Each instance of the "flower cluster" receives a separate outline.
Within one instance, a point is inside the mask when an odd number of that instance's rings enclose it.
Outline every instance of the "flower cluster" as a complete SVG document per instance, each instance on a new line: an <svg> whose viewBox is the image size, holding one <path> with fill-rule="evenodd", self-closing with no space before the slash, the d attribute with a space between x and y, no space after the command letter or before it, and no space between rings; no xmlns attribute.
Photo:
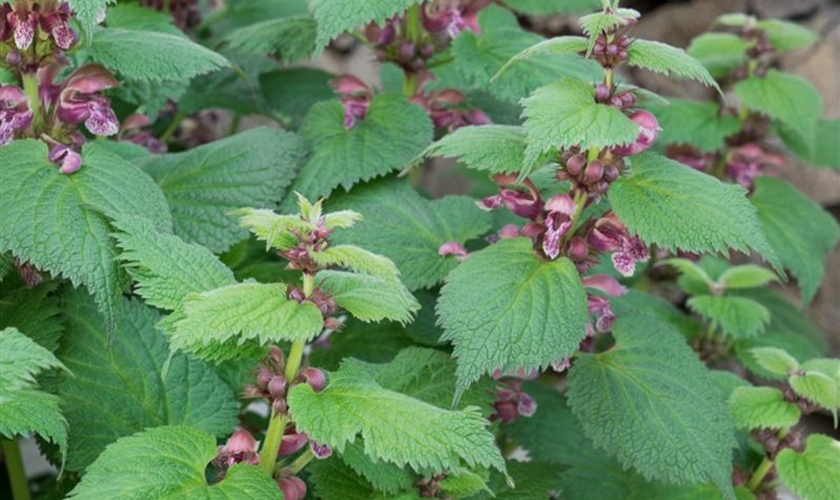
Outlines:
<svg viewBox="0 0 840 500"><path fill-rule="evenodd" d="M535 371L527 372L521 369L511 373L503 373L498 369L493 374L493 378L499 383L494 404L495 413L489 417L492 422L498 420L504 423L512 422L521 416L530 417L536 413L537 407L536 401L522 389L522 382L536 378L540 374Z"/></svg>
<svg viewBox="0 0 840 500"><path fill-rule="evenodd" d="M7 64L23 73L30 73L61 56L62 51L70 49L79 37L69 24L72 14L69 3L52 0L43 0L35 3L30 0L16 0L13 5L7 4L0 5L0 56L4 57Z"/></svg>

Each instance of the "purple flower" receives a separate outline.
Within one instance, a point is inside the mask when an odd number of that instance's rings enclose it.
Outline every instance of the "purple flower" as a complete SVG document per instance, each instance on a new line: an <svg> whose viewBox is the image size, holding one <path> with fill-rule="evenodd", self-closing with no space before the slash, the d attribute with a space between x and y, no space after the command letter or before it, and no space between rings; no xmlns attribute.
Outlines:
<svg viewBox="0 0 840 500"><path fill-rule="evenodd" d="M778 155L765 151L760 145L753 143L749 143L735 149L729 154L724 172L737 183L747 189L751 189L753 185L755 178L763 174L766 167L771 166L781 167L786 165L785 159Z"/></svg>
<svg viewBox="0 0 840 500"><path fill-rule="evenodd" d="M487 197L476 202L480 209L489 210L500 208L504 205L513 213L524 218L533 220L539 217L543 211L543 203L536 187L528 178L520 186L526 189L514 188L516 181L516 174L497 174L493 178L496 183L502 186L498 195Z"/></svg>
<svg viewBox="0 0 840 500"><path fill-rule="evenodd" d="M69 19L73 16L68 2L62 2L58 7L43 11L40 16L40 23L41 27L45 32L50 33L56 45L60 48L66 50L70 48L77 40L77 36L75 32L69 25Z"/></svg>
<svg viewBox="0 0 840 500"><path fill-rule="evenodd" d="M620 296L626 293L627 289L611 276L607 275L597 275L585 277L582 279L583 287L595 289L614 297Z"/></svg>
<svg viewBox="0 0 840 500"><path fill-rule="evenodd" d="M477 12L490 4L491 0L437 0L424 5L422 23L426 30L433 34L444 33L448 39L455 39L462 31L467 30L480 34L481 30L477 20Z"/></svg>
<svg viewBox="0 0 840 500"><path fill-rule="evenodd" d="M649 148L655 141L661 129L654 115L648 111L642 110L638 110L628 117L632 121L638 125L639 132L634 142L630 144L626 144L612 148L612 153L618 156L628 156L637 154Z"/></svg>
<svg viewBox="0 0 840 500"><path fill-rule="evenodd" d="M302 500L306 497L307 489L305 482L296 476L282 477L277 481L279 489L282 491L284 500Z"/></svg>
<svg viewBox="0 0 840 500"><path fill-rule="evenodd" d="M59 172L63 174L71 174L79 170L81 166L82 159L79 153L64 145L58 144L50 149L48 157L49 161L60 165Z"/></svg>
<svg viewBox="0 0 840 500"><path fill-rule="evenodd" d="M569 369L571 365L570 358L561 358L563 359L556 360L551 363L551 366L554 371L561 373Z"/></svg>
<svg viewBox="0 0 840 500"><path fill-rule="evenodd" d="M571 228L572 224L572 218L576 211L576 206L572 198L567 194L555 196L546 203L545 208L548 212L545 219L546 232L543 236L542 248L546 256L552 260L556 259L560 253L560 244L561 240Z"/></svg>
<svg viewBox="0 0 840 500"><path fill-rule="evenodd" d="M38 23L38 14L28 9L27 2L16 2L12 12L6 13L6 20L12 31L16 47L20 50L24 50L28 49L34 40L35 30Z"/></svg>
<svg viewBox="0 0 840 500"><path fill-rule="evenodd" d="M609 301L601 297L590 294L587 294L588 310L590 315L594 315L597 316L595 325L595 329L600 332L606 332L610 331L615 321L615 317L610 308ZM588 329L590 335L594 332Z"/></svg>
<svg viewBox="0 0 840 500"><path fill-rule="evenodd" d="M460 243L454 242L448 242L440 245L438 252L440 256L444 256L453 255L460 260L464 260L468 256L468 252Z"/></svg>
<svg viewBox="0 0 840 500"><path fill-rule="evenodd" d="M115 135L119 130L119 123L111 107L108 99L100 95L101 91L117 86L119 82L103 67L96 64L86 64L73 72L57 89L52 82L56 68L42 68L40 75L42 99L50 101L58 98L56 115L61 122L71 124L83 122L88 130L97 135L106 136Z"/></svg>
<svg viewBox="0 0 840 500"><path fill-rule="evenodd" d="M638 237L630 236L625 227L617 218L614 213L610 212L596 221L588 236L587 241L591 247L600 252L612 252L612 261L616 270L624 276L629 277L635 273L635 263L639 261L647 261L649 257L649 249Z"/></svg>
<svg viewBox="0 0 840 500"><path fill-rule="evenodd" d="M295 453L304 447L309 442L308 437L305 433L297 432L294 428L290 427L286 432L282 438L277 457L290 455Z"/></svg>
<svg viewBox="0 0 840 500"><path fill-rule="evenodd" d="M344 108L344 117L343 124L346 129L352 128L358 120L364 119L371 102L373 94L369 87L357 78L351 75L343 75L332 80L330 83L337 93L341 94L341 102Z"/></svg>
<svg viewBox="0 0 840 500"><path fill-rule="evenodd" d="M325 459L332 455L331 449L328 445L324 444L320 444L314 441L310 441L310 448L316 458L321 459Z"/></svg>
<svg viewBox="0 0 840 500"><path fill-rule="evenodd" d="M28 101L23 91L19 88L15 86L0 86L0 146L4 146L13 140L15 132L19 132L29 127L33 117L33 113L29 107Z"/></svg>
<svg viewBox="0 0 840 500"><path fill-rule="evenodd" d="M238 430L230 437L224 446L220 446L214 463L221 467L226 469L237 463L243 462L255 465L260 461L257 452L258 443L247 430Z"/></svg>

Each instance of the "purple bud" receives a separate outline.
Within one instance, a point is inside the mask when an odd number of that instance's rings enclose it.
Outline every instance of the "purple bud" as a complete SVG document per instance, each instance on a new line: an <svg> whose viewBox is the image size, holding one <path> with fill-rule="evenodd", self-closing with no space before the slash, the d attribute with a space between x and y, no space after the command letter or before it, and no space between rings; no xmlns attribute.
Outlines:
<svg viewBox="0 0 840 500"><path fill-rule="evenodd" d="M584 156L580 154L576 154L569 158L566 164L566 169L571 175L576 176L582 172L584 167L586 163L586 160Z"/></svg>
<svg viewBox="0 0 840 500"><path fill-rule="evenodd" d="M291 430L292 431L282 437L278 453L278 456L287 456L295 453L304 447L309 441L306 434L297 432L295 430Z"/></svg>
<svg viewBox="0 0 840 500"><path fill-rule="evenodd" d="M426 43L420 46L419 51L422 58L426 59L430 59L435 53L435 49L434 45Z"/></svg>
<svg viewBox="0 0 840 500"><path fill-rule="evenodd" d="M63 174L71 174L79 170L81 166L82 160L81 155L64 145L60 144L55 146L49 151L48 158L49 162L60 164L59 172Z"/></svg>
<svg viewBox="0 0 840 500"><path fill-rule="evenodd" d="M307 491L307 486L301 479L296 476L290 476L278 480L278 486L282 492L284 500L302 500L306 497Z"/></svg>
<svg viewBox="0 0 840 500"><path fill-rule="evenodd" d="M575 236L570 240L567 255L574 262L579 262L584 261L588 257L589 251L588 245L584 239L579 236Z"/></svg>
<svg viewBox="0 0 840 500"><path fill-rule="evenodd" d="M269 359L275 363L275 365L281 368L285 366L285 355L279 347L273 345L269 347Z"/></svg>
<svg viewBox="0 0 840 500"><path fill-rule="evenodd" d="M324 372L318 369L310 367L308 367L301 370L300 375L304 381L312 387L315 392L319 392L324 389L326 382Z"/></svg>
<svg viewBox="0 0 840 500"><path fill-rule="evenodd" d="M607 310L596 320L596 330L603 333L611 331L616 319L614 315L611 311Z"/></svg>
<svg viewBox="0 0 840 500"><path fill-rule="evenodd" d="M610 87L602 83L595 86L595 94L594 92L596 102L600 103L604 103L608 101L610 97L611 93Z"/></svg>
<svg viewBox="0 0 840 500"><path fill-rule="evenodd" d="M601 180L604 174L604 170L602 164L599 160L593 160L587 165L584 173L587 181L591 183L595 183Z"/></svg>
<svg viewBox="0 0 840 500"><path fill-rule="evenodd" d="M351 75L342 75L332 80L330 84L339 94L346 95L357 95L369 93L371 91L366 84L356 77Z"/></svg>
<svg viewBox="0 0 840 500"><path fill-rule="evenodd" d="M621 100L623 108L629 108L633 106L636 102L636 98L632 91L625 91L619 96Z"/></svg>
<svg viewBox="0 0 840 500"><path fill-rule="evenodd" d="M282 396L285 392L287 385L286 378L280 375L276 375L271 378L267 386L268 391L272 398L278 398Z"/></svg>
<svg viewBox="0 0 840 500"><path fill-rule="evenodd" d="M457 256L466 256L468 253L464 247L460 243L454 242L448 242L440 245L438 252L440 256L456 255Z"/></svg>
<svg viewBox="0 0 840 500"><path fill-rule="evenodd" d="M264 367L261 367L258 372L256 378L258 388L259 387L262 389L267 389L269 383L275 375L272 371Z"/></svg>
<svg viewBox="0 0 840 500"><path fill-rule="evenodd" d="M550 212L556 212L570 216L574 215L577 208L574 201L570 195L566 194L558 195L551 198L545 205L545 209Z"/></svg>
<svg viewBox="0 0 840 500"><path fill-rule="evenodd" d="M527 394L522 391L519 395L519 400L517 404L517 411L519 415L526 417L530 417L534 415L537 409L537 403Z"/></svg>
<svg viewBox="0 0 840 500"><path fill-rule="evenodd" d="M622 108L623 104L623 102L621 98L617 96L615 96L611 98L609 102L610 104L611 105L615 107Z"/></svg>
<svg viewBox="0 0 840 500"><path fill-rule="evenodd" d="M513 401L497 401L494 405L496 412L494 416L495 418L507 423L514 421L518 415L517 408L517 404Z"/></svg>
<svg viewBox="0 0 840 500"><path fill-rule="evenodd" d="M310 448L315 456L315 457L319 459L323 459L327 458L332 455L331 449L328 445L324 444L320 444L314 441L310 441Z"/></svg>
<svg viewBox="0 0 840 500"><path fill-rule="evenodd" d="M240 429L230 436L226 444L219 450L224 453L235 454L252 452L256 451L258 444L249 431L242 429Z"/></svg>
<svg viewBox="0 0 840 500"><path fill-rule="evenodd" d="M272 402L271 406L272 408L272 412L276 415L285 414L288 408L285 399L277 399Z"/></svg>
<svg viewBox="0 0 840 500"><path fill-rule="evenodd" d="M14 67L18 66L22 60L21 56L19 52L15 50L11 50L6 56L6 62L9 66Z"/></svg>
<svg viewBox="0 0 840 500"><path fill-rule="evenodd" d="M616 180L620 175L618 168L614 165L609 165L604 168L604 173L603 177L607 182L611 182Z"/></svg>
<svg viewBox="0 0 840 500"><path fill-rule="evenodd" d="M611 43L606 46L606 54L611 57L615 57L619 52L619 46L614 43Z"/></svg>
<svg viewBox="0 0 840 500"><path fill-rule="evenodd" d="M489 211L503 207L503 201L501 195L495 195L493 196L486 197L477 201L476 204L480 209Z"/></svg>
<svg viewBox="0 0 840 500"><path fill-rule="evenodd" d="M405 41L399 46L398 56L401 61L409 61L414 58L415 50L415 46L413 42L409 41Z"/></svg>
<svg viewBox="0 0 840 500"><path fill-rule="evenodd" d="M499 230L499 237L503 239L521 237L520 228L513 224L508 224L504 226Z"/></svg>

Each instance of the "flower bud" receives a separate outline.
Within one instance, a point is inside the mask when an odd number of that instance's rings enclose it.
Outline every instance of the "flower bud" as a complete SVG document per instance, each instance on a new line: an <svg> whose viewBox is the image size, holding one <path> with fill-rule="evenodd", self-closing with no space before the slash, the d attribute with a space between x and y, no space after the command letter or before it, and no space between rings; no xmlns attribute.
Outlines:
<svg viewBox="0 0 840 500"><path fill-rule="evenodd" d="M442 256L454 255L459 256L466 256L468 253L466 249L460 243L454 242L448 242L441 245L438 250L439 255Z"/></svg>
<svg viewBox="0 0 840 500"><path fill-rule="evenodd" d="M586 164L586 160L584 156L580 154L576 154L569 158L566 164L566 169L571 175L576 176L580 174Z"/></svg>
<svg viewBox="0 0 840 500"><path fill-rule="evenodd" d="M269 383L275 375L275 373L267 368L261 366L256 376L257 386L262 389L267 389Z"/></svg>
<svg viewBox="0 0 840 500"><path fill-rule="evenodd" d="M594 94L596 102L601 103L606 103L610 99L611 91L610 87L602 83L596 86Z"/></svg>
<svg viewBox="0 0 840 500"><path fill-rule="evenodd" d="M303 380L312 387L315 392L319 392L324 389L326 382L325 376L323 371L312 367L308 367L301 370L300 375Z"/></svg>
<svg viewBox="0 0 840 500"><path fill-rule="evenodd" d="M344 75L337 77L330 81L330 85L340 94L345 95L355 95L368 93L369 89L366 84L356 77L351 75Z"/></svg>
<svg viewBox="0 0 840 500"><path fill-rule="evenodd" d="M587 164L584 174L587 181L591 183L595 183L601 180L604 173L604 169L601 162L598 160L593 160Z"/></svg>
<svg viewBox="0 0 840 500"><path fill-rule="evenodd" d="M323 459L327 458L332 455L331 449L328 445L324 444L320 444L314 441L310 441L310 448L315 456L315 457L319 459Z"/></svg>
<svg viewBox="0 0 840 500"><path fill-rule="evenodd" d="M278 456L287 456L295 453L304 447L309 441L308 437L305 433L297 432L292 428L287 430L288 434L285 434L282 438L278 453Z"/></svg>
<svg viewBox="0 0 840 500"><path fill-rule="evenodd" d="M48 155L49 161L60 165L59 172L63 174L72 174L80 169L82 162L81 156L75 151L64 145L59 144L51 149Z"/></svg>
<svg viewBox="0 0 840 500"><path fill-rule="evenodd" d="M504 239L511 238L515 238L521 236L520 232L519 227L513 224L508 224L504 226L499 230L499 236Z"/></svg>
<svg viewBox="0 0 840 500"><path fill-rule="evenodd" d="M285 365L285 356L282 350L278 347L272 344L269 348L269 359L275 363L278 368L283 368Z"/></svg>
<svg viewBox="0 0 840 500"><path fill-rule="evenodd" d="M570 240L567 255L573 262L577 262L584 261L588 257L589 251L588 245L584 239L579 236L575 236Z"/></svg>
<svg viewBox="0 0 840 500"><path fill-rule="evenodd" d="M286 413L288 408L285 399L277 399L271 402L272 410L275 415L284 414Z"/></svg>
<svg viewBox="0 0 840 500"><path fill-rule="evenodd" d="M537 409L537 403L527 394L522 391L519 395L519 400L517 404L517 411L519 415L526 417L530 417L534 415Z"/></svg>
<svg viewBox="0 0 840 500"><path fill-rule="evenodd" d="M400 46L398 52L398 56L400 61L406 62L412 60L415 54L415 44L410 41L404 41Z"/></svg>
<svg viewBox="0 0 840 500"><path fill-rule="evenodd" d="M287 387L287 381L284 377L280 375L276 375L271 378L268 384L267 388L269 393L272 398L279 398L284 394Z"/></svg>
<svg viewBox="0 0 840 500"><path fill-rule="evenodd" d="M278 486L282 492L284 500L302 500L306 497L307 491L307 486L301 479L296 476L289 476L278 480Z"/></svg>
<svg viewBox="0 0 840 500"><path fill-rule="evenodd" d="M612 182L616 180L620 175L618 168L614 165L609 165L604 168L604 172L603 179L608 182Z"/></svg>

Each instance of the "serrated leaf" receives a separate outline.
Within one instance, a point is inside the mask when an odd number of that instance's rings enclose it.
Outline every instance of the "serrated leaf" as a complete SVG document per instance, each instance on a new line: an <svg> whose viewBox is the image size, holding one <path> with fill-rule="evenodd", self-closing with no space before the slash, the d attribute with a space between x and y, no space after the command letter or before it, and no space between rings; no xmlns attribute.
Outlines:
<svg viewBox="0 0 840 500"><path fill-rule="evenodd" d="M341 460L357 474L362 477L376 490L386 494L393 495L401 491L411 491L414 486L414 479L409 471L392 463L381 461L375 461L365 455L364 448L360 442L356 441L347 445L340 456Z"/></svg>
<svg viewBox="0 0 840 500"><path fill-rule="evenodd" d="M238 355L235 351L216 351L213 344L222 344L231 341L241 345L247 340L254 340L264 345L280 341L309 341L322 331L323 319L318 307L312 302L299 303L286 298L286 284L240 283L197 294L193 293L186 296L181 306L182 316L175 317L169 338L173 350L183 350L191 352L201 358L218 360L229 359Z"/></svg>
<svg viewBox="0 0 840 500"><path fill-rule="evenodd" d="M840 242L840 226L834 218L822 208L786 182L770 177L765 176L756 179L755 188L750 200L756 208L768 242L775 252L783 267L787 268L797 278L801 291L802 305L807 304L816 294L825 272L825 255Z"/></svg>
<svg viewBox="0 0 840 500"><path fill-rule="evenodd" d="M153 31L129 30L117 28L105 28L94 32L91 45L88 49L91 59L100 63L111 71L116 72L127 78L145 81L186 81L193 77L229 66L229 62L221 55L181 36Z"/></svg>
<svg viewBox="0 0 840 500"><path fill-rule="evenodd" d="M697 253L708 252L726 252L731 248L746 253L753 248L774 266L778 259L763 234L755 209L746 198L744 190L738 186L725 184L706 174L699 172L677 162L653 153L643 153L633 157L631 173L620 178L611 186L608 195L612 209L623 223L646 242L673 250L681 249Z"/></svg>
<svg viewBox="0 0 840 500"><path fill-rule="evenodd" d="M776 19L765 19L757 22L756 27L764 31L768 40L775 50L785 51L808 48L819 40L820 35L813 31L799 24L793 22Z"/></svg>
<svg viewBox="0 0 840 500"><path fill-rule="evenodd" d="M746 264L729 268L719 276L718 281L723 287L730 290L735 289L740 289L762 287L773 281L778 281L778 276L768 269L752 264Z"/></svg>
<svg viewBox="0 0 840 500"><path fill-rule="evenodd" d="M130 275L137 284L135 292L146 300L149 305L169 310L177 310L185 296L191 293L200 293L236 283L233 273L206 248L195 244L187 244L177 236L159 233L147 219L127 216L119 218L113 223L119 231L115 235L122 253L119 258L125 262Z"/></svg>
<svg viewBox="0 0 840 500"><path fill-rule="evenodd" d="M822 407L828 410L835 415L835 423L837 410L840 405L838 401L840 397L837 380L821 372L813 370L809 370L801 374L793 374L789 379L789 383L794 392L799 396L817 404Z"/></svg>
<svg viewBox="0 0 840 500"><path fill-rule="evenodd" d="M63 364L49 351L32 340L13 327L0 330L0 436L11 440L17 435L28 436L32 431L58 445L64 459L67 452L67 423L60 410L57 396L38 390L34 375L52 368L65 368Z"/></svg>
<svg viewBox="0 0 840 500"><path fill-rule="evenodd" d="M284 215L278 214L273 210L267 209L241 208L229 214L239 216L239 226L249 231L256 236L258 240L266 242L266 252L272 247L280 251L288 250L296 246L298 242L292 231L302 232L311 230L310 224L299 215Z"/></svg>
<svg viewBox="0 0 840 500"><path fill-rule="evenodd" d="M460 128L430 145L423 153L424 157L440 156L456 158L468 168L491 173L505 173L518 172L525 168L525 159L526 137L523 128L519 126L499 125L469 126Z"/></svg>
<svg viewBox="0 0 840 500"><path fill-rule="evenodd" d="M541 54L579 54L584 52L588 49L589 41L587 38L578 36L561 36L545 40L534 45L518 53L500 68L494 77L495 80L512 65L520 61L527 60L534 56Z"/></svg>
<svg viewBox="0 0 840 500"><path fill-rule="evenodd" d="M47 158L47 148L43 142L27 140L14 142L0 149L0 197L3 216L0 220L0 252L9 251L22 260L28 261L38 268L69 279L76 286L84 284L95 297L109 324L115 324L119 313L119 304L124 278L116 262L117 250L112 238L109 218L124 214L148 216L160 230L167 231L171 228L171 218L163 195L151 179L131 164L92 143L86 144L82 151L83 165L79 171L71 175L62 175Z"/></svg>
<svg viewBox="0 0 840 500"><path fill-rule="evenodd" d="M399 272L392 261L382 256L353 245L335 245L327 248L320 252L313 252L310 257L322 267L338 266L346 268L358 273L370 275L385 280L399 281Z"/></svg>
<svg viewBox="0 0 840 500"><path fill-rule="evenodd" d="M736 296L721 296L699 295L690 298L687 302L688 307L709 322L712 328L719 328L723 334L734 339L739 339L755 337L767 328L771 318L770 311L759 303L749 298Z"/></svg>
<svg viewBox="0 0 840 500"><path fill-rule="evenodd" d="M577 271L570 260L563 258L553 261L544 261L534 254L531 241L524 238L502 240L480 251L474 253L448 276L437 305L438 320L445 330L442 340L454 342L453 356L458 360L456 399L475 381L499 368L504 373L521 368L528 370L545 368L553 361L572 355L584 337L587 318L586 297Z"/></svg>
<svg viewBox="0 0 840 500"><path fill-rule="evenodd" d="M677 269L684 277L689 279L693 282L697 282L697 288L706 293L714 286L714 282L705 269L696 263L688 259L682 258L670 258L663 261L663 264L667 264Z"/></svg>
<svg viewBox="0 0 840 500"><path fill-rule="evenodd" d="M522 100L524 125L528 139L528 145L526 151L526 164L534 162L544 154L559 148L567 148L577 145L584 150L594 147L602 147L633 143L639 132L638 125L633 122L617 108L596 102L594 96L594 87L586 82L570 78L564 78L557 82L541 87L528 97Z"/></svg>
<svg viewBox="0 0 840 500"><path fill-rule="evenodd" d="M137 3L121 3L107 8L107 13L105 17L105 24L110 28L117 28L161 32L167 33L182 37L187 37L184 33L174 26L173 17L166 13L149 8L143 7Z"/></svg>
<svg viewBox="0 0 840 500"><path fill-rule="evenodd" d="M116 2L116 0L69 0L70 6L73 12L73 16L78 19L86 35L93 33L95 27L98 23L100 16L104 14L108 5Z"/></svg>
<svg viewBox="0 0 840 500"><path fill-rule="evenodd" d="M402 280L410 290L432 287L441 281L459 262L453 257L444 257L439 254L440 246L448 242L464 243L483 234L490 229L491 215L475 206L474 200L460 196L448 196L440 200L431 201L423 198L405 181L391 179L356 188L349 193L333 197L328 204L329 209L350 209L363 215L363 220L359 222L349 231L336 231L331 240L335 242L361 245L371 251L391 259L400 271Z"/></svg>
<svg viewBox="0 0 840 500"><path fill-rule="evenodd" d="M671 483L714 482L728 498L733 497L731 482L731 450L735 445L729 413L721 394L706 369L676 331L667 326L639 315L620 317L612 331L617 345L604 353L578 357L569 374L567 396L572 410L580 421L588 437L599 447L616 456L625 467L632 466L649 480L653 478Z"/></svg>
<svg viewBox="0 0 840 500"><path fill-rule="evenodd" d="M797 360L782 349L771 347L758 347L750 350L751 354L759 365L766 370L775 375L786 377L793 372L799 369L799 364Z"/></svg>
<svg viewBox="0 0 840 500"><path fill-rule="evenodd" d="M482 491L490 491L487 485L487 474L481 474L466 470L461 470L456 473L452 473L437 484L446 495L454 500L459 500L468 498Z"/></svg>
<svg viewBox="0 0 840 500"><path fill-rule="evenodd" d="M403 12L413 5L419 3L421 0L392 0L385 2L378 0L346 0L338 3L332 0L311 0L310 9L318 24L318 31L316 41L316 47L319 52L332 40L343 33L358 26L373 23L381 25L388 19Z"/></svg>
<svg viewBox="0 0 840 500"><path fill-rule="evenodd" d="M307 384L298 384L289 390L288 403L297 428L319 443L324 443L341 453L347 444L354 441L359 434L364 440L365 453L372 458L401 465L408 465L417 470L431 469L437 471L459 467L460 465L493 467L501 471L505 469L504 461L494 443L493 436L486 428L487 424L475 407L457 411L442 409L400 393L385 389L372 380L344 374L341 370L330 375L329 385L318 394Z"/></svg>
<svg viewBox="0 0 840 500"><path fill-rule="evenodd" d="M205 468L218 452L215 438L199 430L177 426L168 426L150 429L121 439L110 445L88 469L82 480L71 492L67 499L76 500L109 500L129 498L136 500L184 500L198 498L213 500L232 500L246 498L253 500L276 500L280 497L276 482L260 468L242 463L230 469L222 481L211 486L206 483Z"/></svg>
<svg viewBox="0 0 840 500"><path fill-rule="evenodd" d="M233 244L247 237L247 232L237 227L236 219L227 213L243 206L259 208L273 208L284 198L285 192L304 154L303 144L297 136L291 133L261 127L181 153L152 156L135 162L158 182L172 209L176 233L189 243L199 243L217 253L224 252Z"/></svg>
<svg viewBox="0 0 840 500"><path fill-rule="evenodd" d="M327 291L338 306L346 310L356 318L366 322L387 320L393 320L404 324L410 322L415 312L419 309L420 305L407 289L403 286L401 282L392 278L384 279L380 277L341 271L323 270L316 275L316 281L323 289Z"/></svg>
<svg viewBox="0 0 840 500"><path fill-rule="evenodd" d="M307 467L307 471L311 471L310 480L313 485L313 492L315 497L321 500L421 500L415 491L401 494L378 494L370 482L337 457L332 457L328 459L313 462ZM348 445L348 450L356 445Z"/></svg>
<svg viewBox="0 0 840 500"><path fill-rule="evenodd" d="M704 33L692 39L686 51L691 56L701 62L713 76L724 77L731 71L746 62L747 58L746 51L754 44L730 33Z"/></svg>
<svg viewBox="0 0 840 500"><path fill-rule="evenodd" d="M630 23L629 19L639 19L640 13L632 9L617 9L613 10L593 13L583 16L579 19L579 23L584 34L589 37L589 45L586 52L591 53L598 36L603 33L610 32L621 26L626 26Z"/></svg>
<svg viewBox="0 0 840 500"><path fill-rule="evenodd" d="M725 138L740 131L741 123L737 117L730 115L719 116L720 107L716 103L676 99L669 99L670 104L666 106L656 106L650 108L656 116L662 130L657 140L664 144L688 144L705 153L718 151L725 146Z"/></svg>
<svg viewBox="0 0 840 500"><path fill-rule="evenodd" d="M800 158L811 166L840 170L840 150L837 146L836 139L840 134L840 119L819 119L816 126L816 134L812 145L802 139L800 135L783 125L778 128L778 133L788 148Z"/></svg>
<svg viewBox="0 0 840 500"><path fill-rule="evenodd" d="M684 313L669 301L651 294L637 290L631 289L621 296L610 299L611 308L617 317L628 314L632 314L640 311L653 316L677 329L684 337L689 338L696 334L701 326L690 316Z"/></svg>
<svg viewBox="0 0 840 500"><path fill-rule="evenodd" d="M822 113L823 103L821 95L810 83L799 75L783 73L771 68L764 77L753 76L735 84L734 91L739 98L742 105L752 110L766 115L773 119L783 123L790 128L789 133L797 135L810 151L814 145L817 122Z"/></svg>
<svg viewBox="0 0 840 500"><path fill-rule="evenodd" d="M801 415L799 408L796 404L786 401L781 391L772 387L756 387L749 386L735 388L728 400L728 404L737 428L750 430L755 429L779 429L792 427L799 422Z"/></svg>
<svg viewBox="0 0 840 500"><path fill-rule="evenodd" d="M636 39L630 45L627 51L627 64L645 69L671 77L680 77L694 80L706 86L711 87L721 92L720 88L710 73L699 61L688 54L682 49L659 42L646 40Z"/></svg>
<svg viewBox="0 0 840 500"><path fill-rule="evenodd" d="M251 54L256 53L274 55L284 62L293 63L310 57L315 50L316 24L314 20L307 16L292 16L267 20L239 28L225 35L223 42L228 44L232 49Z"/></svg>
<svg viewBox="0 0 840 500"><path fill-rule="evenodd" d="M54 293L58 284L54 282L40 285L33 288L22 288L12 291L0 298L0 329L14 327L41 346L52 352L58 347L59 341L64 328L58 301Z"/></svg>
<svg viewBox="0 0 840 500"><path fill-rule="evenodd" d="M241 115L260 114L267 114L260 79L262 73L276 69L278 63L270 57L259 53L243 53L222 48L219 53L233 61L231 67L196 77L191 80L183 95L177 100L178 110L191 116L209 108L220 108L229 110ZM213 92L206 91L213 88Z"/></svg>
<svg viewBox="0 0 840 500"><path fill-rule="evenodd" d="M339 186L348 191L353 185L403 168L419 155L432 139L432 124L426 112L416 104L411 104L401 95L393 93L383 93L374 98L364 118L348 130L343 125L344 112L341 103L334 101L315 104L309 112L300 130L301 134L313 148L313 154L304 166L292 189L311 199L326 195Z"/></svg>
<svg viewBox="0 0 840 500"><path fill-rule="evenodd" d="M802 453L798 453L791 449L781 450L776 459L776 467L780 480L795 493L805 500L833 500L840 489L840 442L824 435L812 434L807 439L805 449Z"/></svg>
<svg viewBox="0 0 840 500"><path fill-rule="evenodd" d="M116 333L110 342L102 319L89 299L77 292L65 298L65 310L68 326L57 355L73 374L57 381L56 390L70 427L67 469L74 471L84 471L109 444L120 438L145 429L165 425L184 425L221 437L227 434L236 425L239 406L232 389L220 379L209 364L190 358L183 353L171 354L165 338L154 326L160 318L155 311L135 300L125 300Z"/></svg>

